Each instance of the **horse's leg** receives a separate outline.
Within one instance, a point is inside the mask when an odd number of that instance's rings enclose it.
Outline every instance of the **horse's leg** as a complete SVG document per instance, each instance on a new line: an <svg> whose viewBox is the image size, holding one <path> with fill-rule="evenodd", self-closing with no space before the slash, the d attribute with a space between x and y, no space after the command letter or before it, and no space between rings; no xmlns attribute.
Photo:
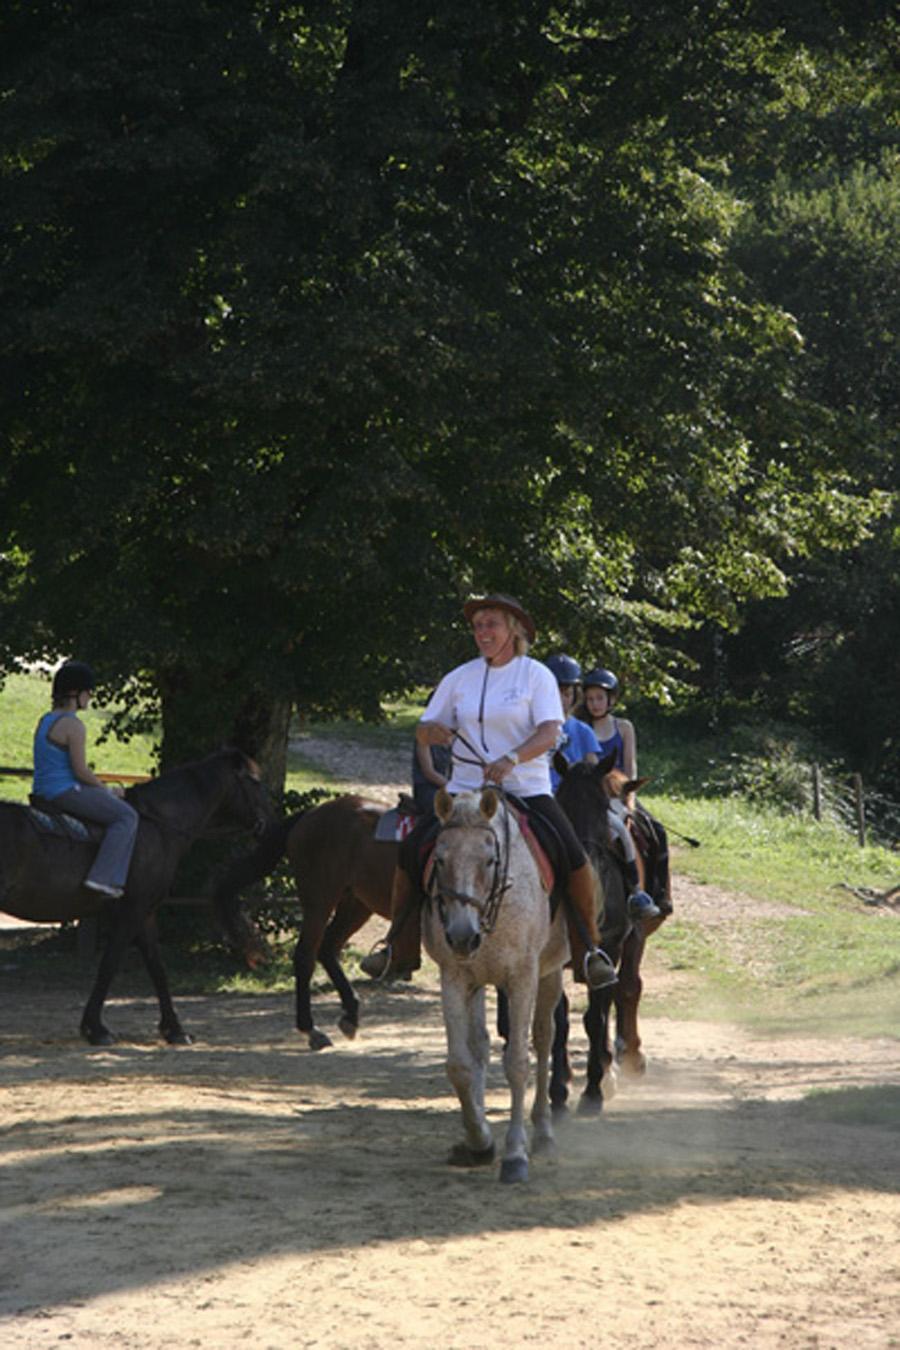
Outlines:
<svg viewBox="0 0 900 1350"><path fill-rule="evenodd" d="M553 1050L555 1026L555 1014L562 1001L562 970L559 966L542 977L539 983L533 1025L533 1039L537 1064L535 1094L531 1117L533 1128L532 1140L535 1153L552 1154L555 1149L550 1093L551 1054Z"/></svg>
<svg viewBox="0 0 900 1350"><path fill-rule="evenodd" d="M604 1102L614 1095L615 1085L613 1058L608 1045L609 1014L612 1003L612 990L590 990L583 1022L588 1042L588 1051L585 1088L579 1102L579 1113L598 1113L602 1111Z"/></svg>
<svg viewBox="0 0 900 1350"><path fill-rule="evenodd" d="M81 1036L92 1045L105 1046L115 1044L117 1038L102 1021L102 1010L113 979L121 965L126 949L134 939L141 920L133 913L133 906L131 912L127 913L120 909L116 914L116 920L99 964L94 984L83 1012L80 1025ZM128 900L124 898L116 903L119 907L129 905Z"/></svg>
<svg viewBox="0 0 900 1350"><path fill-rule="evenodd" d="M554 1010L554 1034L551 1055L551 1069L549 1089L549 1095L553 1111L565 1112L568 1096L568 1085L572 1077L571 1067L568 1055L569 1021L569 1002L566 994L562 990Z"/></svg>
<svg viewBox="0 0 900 1350"><path fill-rule="evenodd" d="M497 994L496 1021L498 1037L504 1041L504 1043L508 1041L509 1033L509 1009L508 998L504 989L498 987Z"/></svg>
<svg viewBox="0 0 900 1350"><path fill-rule="evenodd" d="M314 1024L311 1005L310 984L326 926L336 904L314 896L307 886L302 901L303 916L300 937L294 951L293 963L295 984L296 1027L301 1033L306 1035L310 1049L317 1050L331 1046L331 1039Z"/></svg>
<svg viewBox="0 0 900 1350"><path fill-rule="evenodd" d="M465 1134L464 1141L451 1149L448 1160L452 1165L469 1166L490 1163L494 1156L494 1143L484 1110L484 1082L489 1049L489 1039L485 1022L483 989L471 995L462 982L450 979L445 973L442 978L441 996L448 1045L447 1074L460 1102Z"/></svg>
<svg viewBox="0 0 900 1350"><path fill-rule="evenodd" d="M646 940L644 925L637 925L630 933L624 945L619 974L619 982L615 994L616 1018L616 1058L624 1071L638 1077L646 1071L646 1060L641 1050L641 1040L638 1029L637 1011L642 991L640 967Z"/></svg>
<svg viewBox="0 0 900 1350"><path fill-rule="evenodd" d="M193 1038L183 1029L172 1002L167 977L162 962L159 946L157 925L155 915L151 915L135 936L134 942L143 959L158 998L160 1017L158 1026L160 1034L167 1043L175 1045L193 1044Z"/></svg>
<svg viewBox="0 0 900 1350"><path fill-rule="evenodd" d="M509 1000L510 1033L504 1056L504 1065L510 1090L511 1106L500 1177L502 1182L515 1182L528 1180L528 1156L525 1123L525 1105L529 1060L529 1036L535 1004L537 980L536 973L526 967L507 991Z"/></svg>
<svg viewBox="0 0 900 1350"><path fill-rule="evenodd" d="M624 1071L636 1076L644 1075L646 1068L646 1059L641 1049L642 1043L638 1027L638 1010L643 988L643 983L640 971L647 938L661 926L667 917L665 913L658 918L645 921L634 928L626 943L622 961L625 977L616 993L621 996L621 1005L617 996L617 1019L616 1056Z"/></svg>
<svg viewBox="0 0 900 1350"><path fill-rule="evenodd" d="M359 1023L359 1002L340 962L340 955L349 938L360 929L371 916L371 910L352 893L348 893L340 903L325 931L319 951L319 959L338 992L342 1007L342 1013L338 1025L343 1034L351 1039L356 1036Z"/></svg>

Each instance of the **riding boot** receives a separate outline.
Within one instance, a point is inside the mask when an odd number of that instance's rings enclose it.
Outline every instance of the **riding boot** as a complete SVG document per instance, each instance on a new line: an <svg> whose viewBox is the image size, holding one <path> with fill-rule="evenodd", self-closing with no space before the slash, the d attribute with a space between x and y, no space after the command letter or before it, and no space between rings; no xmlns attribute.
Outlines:
<svg viewBox="0 0 900 1350"><path fill-rule="evenodd" d="M662 912L649 894L641 887L636 863L632 861L625 861L623 865L624 874L629 890L627 901L627 914L633 920L648 919L658 917Z"/></svg>
<svg viewBox="0 0 900 1350"><path fill-rule="evenodd" d="M593 989L599 989L617 983L617 978L613 962L600 946L597 924L597 888L596 877L590 862L585 862L582 866L570 872L567 890L568 897L567 920L572 960L573 977L577 982L586 983Z"/></svg>
<svg viewBox="0 0 900 1350"><path fill-rule="evenodd" d="M408 979L421 964L421 898L412 880L403 868L398 866L393 874L391 901L391 924L383 944L364 957L360 964L364 973L375 979L383 979L389 976Z"/></svg>

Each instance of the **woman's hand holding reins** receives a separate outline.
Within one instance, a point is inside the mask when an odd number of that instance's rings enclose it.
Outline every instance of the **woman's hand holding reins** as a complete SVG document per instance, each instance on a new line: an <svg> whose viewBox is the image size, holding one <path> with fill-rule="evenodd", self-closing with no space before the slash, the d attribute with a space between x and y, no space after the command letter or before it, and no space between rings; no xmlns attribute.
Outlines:
<svg viewBox="0 0 900 1350"><path fill-rule="evenodd" d="M499 785L512 771L515 766L513 760L505 755L485 766L484 773L485 782Z"/></svg>

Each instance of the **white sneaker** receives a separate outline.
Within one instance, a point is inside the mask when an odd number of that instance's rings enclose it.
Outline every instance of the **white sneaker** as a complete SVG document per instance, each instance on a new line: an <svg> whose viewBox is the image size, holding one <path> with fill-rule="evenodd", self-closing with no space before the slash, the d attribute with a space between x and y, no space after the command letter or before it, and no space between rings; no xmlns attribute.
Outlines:
<svg viewBox="0 0 900 1350"><path fill-rule="evenodd" d="M117 899L122 897L124 893L124 889L120 887L114 887L88 878L83 884L85 888L112 899Z"/></svg>

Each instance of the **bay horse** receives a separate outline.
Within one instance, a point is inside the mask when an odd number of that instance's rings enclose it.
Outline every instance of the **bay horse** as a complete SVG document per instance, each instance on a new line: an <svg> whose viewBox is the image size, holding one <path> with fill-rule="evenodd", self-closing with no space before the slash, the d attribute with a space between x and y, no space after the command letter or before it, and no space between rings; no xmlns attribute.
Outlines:
<svg viewBox="0 0 900 1350"><path fill-rule="evenodd" d="M154 912L169 891L180 859L194 839L222 832L260 831L273 814L255 762L238 750L228 749L166 772L155 779L129 788L125 796L141 817L124 895L112 902L82 887L101 837L97 827L53 825L55 814L42 820L28 805L0 801L0 911L36 923L58 923L89 917L105 911L111 920L109 937L80 1024L81 1035L93 1046L112 1045L116 1038L102 1020L103 1004L129 944L137 945L159 1000L159 1032L170 1045L191 1043L174 1008L160 954ZM222 915L233 933L236 925Z"/></svg>
<svg viewBox="0 0 900 1350"><path fill-rule="evenodd" d="M627 914L627 888L620 863L610 842L606 816L611 802L623 800L646 780L629 781L623 772L613 767L614 755L593 766L583 761L570 766L560 754L553 759L561 778L556 799L569 818L596 871L605 902L599 921L601 945L617 967L618 983L611 988L589 991L583 1022L589 1045L585 1086L579 1105L580 1111L599 1112L615 1089L615 1067L618 1063L626 1073L641 1074L647 1069L639 1034L637 1013L643 986L639 969L648 936L658 928L672 908L667 896L659 901L663 914L634 924ZM571 1075L567 1047L569 1026L567 997L563 995L556 1016L551 1097L557 1111L565 1107ZM611 1011L614 1005L616 1032L614 1047L610 1037ZM644 861L638 849L639 880L644 884Z"/></svg>
<svg viewBox="0 0 900 1350"><path fill-rule="evenodd" d="M293 956L296 1028L306 1037L310 1049L319 1050L331 1046L331 1038L314 1023L309 987L317 959L321 962L341 999L340 1031L352 1039L359 1027L359 1001L340 963L340 953L348 940L374 914L390 918L392 880L400 846L395 841L375 839L376 825L389 808L378 802L348 793L286 818L268 830L253 853L235 863L220 879L215 896L221 913L230 917L229 933L237 945L246 945L249 919L238 929L237 895L241 890L268 875L286 855L294 875L303 921Z"/></svg>
<svg viewBox="0 0 900 1350"><path fill-rule="evenodd" d="M552 914L537 864L507 803L494 787L476 792L461 792L453 798L442 788L435 797L435 810L441 825L434 848L432 877L427 887L432 900L423 909L424 945L440 969L442 1006L448 1046L447 1073L460 1101L465 1138L450 1151L450 1164L468 1166L489 1164L494 1158L494 1142L485 1112L485 1086L490 1044L485 1015L485 988L491 984L506 994L509 1024L503 1062L510 1091L510 1114L500 1172L501 1182L527 1181L529 1161L524 1115L531 1032L537 1064L532 1120L534 1152L550 1152L555 1147L549 1089L554 1010L562 990L562 966L570 957L562 905Z"/></svg>

